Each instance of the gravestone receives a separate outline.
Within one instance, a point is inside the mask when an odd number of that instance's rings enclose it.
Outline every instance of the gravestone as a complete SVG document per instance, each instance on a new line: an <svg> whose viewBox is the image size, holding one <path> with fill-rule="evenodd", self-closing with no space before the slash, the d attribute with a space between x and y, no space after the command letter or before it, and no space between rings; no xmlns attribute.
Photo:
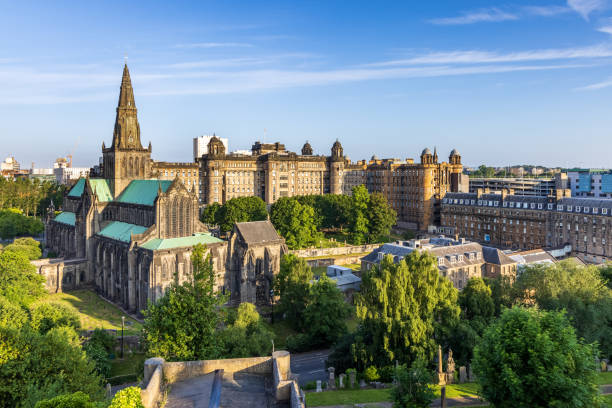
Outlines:
<svg viewBox="0 0 612 408"><path fill-rule="evenodd" d="M322 392L321 380L317 380L316 383L316 391L317 393Z"/></svg>
<svg viewBox="0 0 612 408"><path fill-rule="evenodd" d="M112 390L111 385L112 384L108 383L106 385L106 395L109 400L112 396Z"/></svg>
<svg viewBox="0 0 612 408"><path fill-rule="evenodd" d="M332 390L335 389L335 369L334 367L330 367L328 368L329 374L328 389Z"/></svg>
<svg viewBox="0 0 612 408"><path fill-rule="evenodd" d="M612 364L607 366L607 370L608 372L612 372Z"/></svg>
<svg viewBox="0 0 612 408"><path fill-rule="evenodd" d="M362 387L362 389L367 387L367 385L365 381L366 380L361 379L359 385L361 389Z"/></svg>
<svg viewBox="0 0 612 408"><path fill-rule="evenodd" d="M462 383L466 383L468 380L467 371L465 366L460 366L459 369L459 382Z"/></svg>
<svg viewBox="0 0 612 408"><path fill-rule="evenodd" d="M469 381L474 382L478 381L477 380L476 376L473 371L472 368L471 364L468 369L468 373Z"/></svg>
<svg viewBox="0 0 612 408"><path fill-rule="evenodd" d="M600 364L601 366L601 370L602 372L606 372L607 370L607 364L606 360L601 360Z"/></svg>
<svg viewBox="0 0 612 408"><path fill-rule="evenodd" d="M354 371L350 371L349 374L349 383L351 388L354 388L356 383L356 372Z"/></svg>
<svg viewBox="0 0 612 408"><path fill-rule="evenodd" d="M339 387L340 389L344 389L345 387L345 382L346 374L340 374L339 377Z"/></svg>
<svg viewBox="0 0 612 408"><path fill-rule="evenodd" d="M449 349L448 357L447 360L446 381L447 384L452 384L454 381L455 367L455 363L453 357L453 353L451 349Z"/></svg>

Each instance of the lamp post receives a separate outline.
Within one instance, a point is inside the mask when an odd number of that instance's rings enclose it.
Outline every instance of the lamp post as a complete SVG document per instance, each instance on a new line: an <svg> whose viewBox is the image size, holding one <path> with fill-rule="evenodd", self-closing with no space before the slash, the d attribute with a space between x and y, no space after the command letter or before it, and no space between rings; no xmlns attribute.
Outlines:
<svg viewBox="0 0 612 408"><path fill-rule="evenodd" d="M271 323L274 324L274 291L272 288L270 291L271 302L272 310Z"/></svg>
<svg viewBox="0 0 612 408"><path fill-rule="evenodd" d="M124 354L124 330L125 320L125 316L122 316L122 321L121 340L121 357L123 360Z"/></svg>

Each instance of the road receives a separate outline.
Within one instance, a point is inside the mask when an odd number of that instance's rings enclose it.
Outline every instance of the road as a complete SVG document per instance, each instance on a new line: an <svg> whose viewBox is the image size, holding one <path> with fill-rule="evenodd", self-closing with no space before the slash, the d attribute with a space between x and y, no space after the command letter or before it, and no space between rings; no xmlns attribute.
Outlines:
<svg viewBox="0 0 612 408"><path fill-rule="evenodd" d="M299 385L303 386L310 381L322 380L323 381L327 380L328 376L325 367L325 362L329 354L330 350L320 350L304 353L297 353L291 354L291 373L299 375L298 380Z"/></svg>

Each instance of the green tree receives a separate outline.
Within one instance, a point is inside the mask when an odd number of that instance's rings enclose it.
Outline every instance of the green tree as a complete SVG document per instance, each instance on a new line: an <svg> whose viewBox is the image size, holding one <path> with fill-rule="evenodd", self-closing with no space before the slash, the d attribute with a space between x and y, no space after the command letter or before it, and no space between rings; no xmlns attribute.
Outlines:
<svg viewBox="0 0 612 408"><path fill-rule="evenodd" d="M369 199L369 194L364 185L353 187L351 199L351 207L349 221L350 232L353 243L358 245L366 242L369 230L369 223L367 214Z"/></svg>
<svg viewBox="0 0 612 408"><path fill-rule="evenodd" d="M209 225L217 225L217 214L221 206L219 203L215 202L208 205L204 208L200 217L201 221Z"/></svg>
<svg viewBox="0 0 612 408"><path fill-rule="evenodd" d="M2 251L0 254L0 296L4 296L8 300L14 304L27 305L46 293L43 286L44 278L36 273L36 269L25 255L11 251Z"/></svg>
<svg viewBox="0 0 612 408"><path fill-rule="evenodd" d="M612 289L612 265L608 263L606 266L601 268L600 270L603 281L605 281L608 288Z"/></svg>
<svg viewBox="0 0 612 408"><path fill-rule="evenodd" d="M530 305L534 303L544 310L566 311L569 319L575 328L579 337L583 337L589 343L597 341L604 358L612 355L612 292L606 285L597 266L580 266L568 261L564 261L554 265L548 266L539 265L526 268L521 274L514 286L515 294L518 303Z"/></svg>
<svg viewBox="0 0 612 408"><path fill-rule="evenodd" d="M279 296L279 303L278 308L279 312L285 315L286 319L293 328L301 331L304 327L304 322L303 315L309 300L310 290L310 282L314 276L311 269L307 264L305 260L292 254L288 254L281 257L280 271L276 277L274 283L275 295Z"/></svg>
<svg viewBox="0 0 612 408"><path fill-rule="evenodd" d="M296 198L282 197L272 205L270 213L270 219L281 236L285 238L287 245L291 249L297 249L316 244L321 234L317 232L314 209L308 205L302 205Z"/></svg>
<svg viewBox="0 0 612 408"><path fill-rule="evenodd" d="M482 396L495 407L504 408L573 407L599 407L599 391L597 385L594 359L596 347L578 340L574 330L563 313L539 311L535 309L525 309L516 307L504 311L499 319L485 330L482 342L475 348L473 366L482 390Z"/></svg>
<svg viewBox="0 0 612 408"><path fill-rule="evenodd" d="M450 335L450 330L456 325L460 312L457 302L457 291L449 280L440 276L435 259L426 252L414 251L398 263L394 263L392 256L386 256L379 265L366 272L362 276L361 293L356 296L356 314L361 323L358 339L353 351L355 362L363 366L373 364L379 367L391 365L395 362L410 364L418 358L429 360L433 357L438 342L444 342Z"/></svg>
<svg viewBox="0 0 612 408"><path fill-rule="evenodd" d="M273 333L266 329L262 322L254 304L243 302L238 308L235 319L227 322L228 326L221 331L220 335L223 346L223 356L227 358L250 357L266 355L270 353L272 347Z"/></svg>
<svg viewBox="0 0 612 408"><path fill-rule="evenodd" d="M386 198L381 193L374 193L370 195L368 203L369 233L369 242L376 242L389 235L391 228L395 223L397 218L397 214L389 205Z"/></svg>
<svg viewBox="0 0 612 408"><path fill-rule="evenodd" d="M190 278L181 284L171 283L164 296L156 303L150 305L144 313L145 317L143 332L148 355L162 357L169 361L181 361L210 359L219 356L221 351L218 345L215 332L219 321L218 307L226 302L226 297L214 291L214 281L215 277L209 253L205 258L206 248L201 245L196 245L193 249L191 260L193 268Z"/></svg>
<svg viewBox="0 0 612 408"><path fill-rule="evenodd" d="M14 240L14 242L8 245L1 250L6 251L10 251L14 252L21 253L26 256L30 260L35 260L40 258L42 254L40 247L40 243L32 238L26 237L28 238L19 238Z"/></svg>
<svg viewBox="0 0 612 408"><path fill-rule="evenodd" d="M75 308L66 304L54 302L44 302L33 305L30 309L31 321L29 326L43 334L55 327L70 327L75 330L79 330L81 326L80 323L80 318Z"/></svg>
<svg viewBox="0 0 612 408"><path fill-rule="evenodd" d="M28 315L25 309L21 305L17 304L11 302L3 296L0 296L0 327L16 329L21 329L28 321Z"/></svg>
<svg viewBox="0 0 612 408"><path fill-rule="evenodd" d="M435 389L433 385L433 372L428 368L425 360L418 359L413 362L409 369L405 365L401 365L396 368L394 374L395 384L391 391L393 404L393 408L425 408L429 407L435 398Z"/></svg>
<svg viewBox="0 0 612 408"><path fill-rule="evenodd" d="M236 222L245 222L266 220L268 215L265 202L261 198L254 196L249 196L247 197L239 197L230 199L218 209L215 216L216 222L219 226L222 232L226 232L231 230Z"/></svg>
<svg viewBox="0 0 612 408"><path fill-rule="evenodd" d="M483 328L487 326L494 317L495 310L495 306L493 301L491 289L482 278L472 278L468 280L466 287L459 293L458 303L462 311L462 318L475 322L478 326Z"/></svg>
<svg viewBox="0 0 612 408"><path fill-rule="evenodd" d="M320 279L310 286L310 290L308 303L304 311L304 323L310 346L314 347L332 344L336 342L341 336L347 332L346 321L350 314L350 308L344 300L344 296L333 281L326 276L322 276Z"/></svg>
<svg viewBox="0 0 612 408"><path fill-rule="evenodd" d="M102 399L101 378L96 374L94 365L87 357L80 346L78 337L74 330L68 327L56 327L44 334L33 330L26 325L21 330L0 328L0 407L32 407L39 401L64 394L81 391L95 399Z"/></svg>

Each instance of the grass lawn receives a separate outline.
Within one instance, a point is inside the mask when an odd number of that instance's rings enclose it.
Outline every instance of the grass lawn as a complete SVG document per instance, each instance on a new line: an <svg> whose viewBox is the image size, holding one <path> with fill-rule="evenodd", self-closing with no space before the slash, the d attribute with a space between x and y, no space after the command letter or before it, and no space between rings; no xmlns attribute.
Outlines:
<svg viewBox="0 0 612 408"><path fill-rule="evenodd" d="M50 294L39 302L57 302L67 304L76 308L81 318L81 325L83 330L92 330L96 328L110 329L121 330L121 317L126 316L125 335L136 335L140 333L142 326L139 322L126 315L118 308L98 296L95 292L88 290L78 290L69 292Z"/></svg>
<svg viewBox="0 0 612 408"><path fill-rule="evenodd" d="M146 358L144 353L138 353L131 356L127 354L125 355L124 359L116 358L111 361L111 368L110 377L121 376L132 374L143 374L139 372L142 368L142 364Z"/></svg>
<svg viewBox="0 0 612 408"><path fill-rule="evenodd" d="M612 372L599 372L597 378L597 384L600 385L605 385L612 384Z"/></svg>
<svg viewBox="0 0 612 408"><path fill-rule="evenodd" d="M369 403L390 401L391 396L390 391L390 387L386 389L370 389L326 391L321 393L310 392L306 394L306 400L307 406L348 405L363 403ZM478 386L476 383L466 383L464 384L455 384L446 386L446 394L448 398L463 397L476 397ZM439 398L440 392L440 388L436 385L436 394Z"/></svg>

